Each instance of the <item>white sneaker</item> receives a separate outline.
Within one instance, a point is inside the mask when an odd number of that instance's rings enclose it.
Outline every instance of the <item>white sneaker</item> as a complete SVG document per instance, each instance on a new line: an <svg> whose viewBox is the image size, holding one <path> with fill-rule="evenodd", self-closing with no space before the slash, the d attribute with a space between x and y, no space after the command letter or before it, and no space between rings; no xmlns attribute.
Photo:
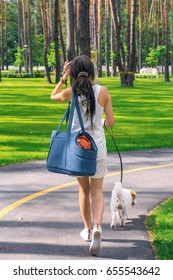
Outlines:
<svg viewBox="0 0 173 280"><path fill-rule="evenodd" d="M92 237L92 241L90 246L89 251L91 254L92 255L96 256L97 255L101 252L101 247L102 233L102 229L100 225L94 225L93 230Z"/></svg>
<svg viewBox="0 0 173 280"><path fill-rule="evenodd" d="M85 241L88 242L92 241L91 240L91 238L92 230L87 228L84 228L80 233L81 238Z"/></svg>

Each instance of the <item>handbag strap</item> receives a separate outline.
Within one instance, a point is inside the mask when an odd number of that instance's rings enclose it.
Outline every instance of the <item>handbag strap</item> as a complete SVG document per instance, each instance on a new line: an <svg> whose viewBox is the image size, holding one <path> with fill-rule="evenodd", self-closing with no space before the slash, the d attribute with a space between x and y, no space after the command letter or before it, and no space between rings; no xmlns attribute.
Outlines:
<svg viewBox="0 0 173 280"><path fill-rule="evenodd" d="M66 118L66 129L68 129L68 123L71 109L70 106L71 108L71 103L69 100L68 106L62 119L59 125L58 126L57 130L59 131L61 126L62 126L63 123Z"/></svg>
<svg viewBox="0 0 173 280"><path fill-rule="evenodd" d="M84 132L85 132L85 131L81 114L79 104L78 102L75 94L73 90L72 92L72 104L69 100L69 103L65 113L59 125L58 126L57 131L59 131L65 119L66 119L66 128L69 134L71 133L72 124L73 120L74 113L75 107L78 115L78 116L81 128L81 131Z"/></svg>
<svg viewBox="0 0 173 280"><path fill-rule="evenodd" d="M71 133L72 124L74 113L75 107L78 115L78 116L82 132L86 132L85 131L82 118L80 110L79 104L78 102L75 94L73 90L72 93L72 103L70 112L70 116L68 128L68 133Z"/></svg>

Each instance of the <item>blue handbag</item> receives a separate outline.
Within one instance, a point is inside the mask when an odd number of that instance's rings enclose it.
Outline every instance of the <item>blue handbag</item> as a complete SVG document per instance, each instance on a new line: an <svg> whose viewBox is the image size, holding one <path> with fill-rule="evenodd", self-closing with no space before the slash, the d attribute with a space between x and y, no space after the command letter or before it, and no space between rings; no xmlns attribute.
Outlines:
<svg viewBox="0 0 173 280"><path fill-rule="evenodd" d="M73 91L72 98L72 104L69 103L68 107L57 129L52 132L49 151L47 159L46 164L48 171L58 173L76 176L93 176L96 172L97 147L93 139L90 134L85 131L78 102L76 96ZM75 107L77 112L81 128L81 131L77 132L71 132L72 124L74 113ZM91 143L91 149L84 149L78 146L78 140L81 135L84 135ZM61 126L66 118L66 131L61 131Z"/></svg>

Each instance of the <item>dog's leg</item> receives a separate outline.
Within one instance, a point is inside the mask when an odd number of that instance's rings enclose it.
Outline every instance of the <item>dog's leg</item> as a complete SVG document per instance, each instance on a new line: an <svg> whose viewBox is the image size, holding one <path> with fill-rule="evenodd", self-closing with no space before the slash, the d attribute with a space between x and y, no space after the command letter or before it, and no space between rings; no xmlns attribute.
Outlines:
<svg viewBox="0 0 173 280"><path fill-rule="evenodd" d="M122 212L121 222L121 226L125 226L125 222L127 218L127 213L125 208Z"/></svg>
<svg viewBox="0 0 173 280"><path fill-rule="evenodd" d="M122 209L119 209L118 214L120 221L120 226L124 226L123 216L123 212Z"/></svg>
<svg viewBox="0 0 173 280"><path fill-rule="evenodd" d="M112 221L110 227L112 230L116 225L116 212L114 211L112 211Z"/></svg>

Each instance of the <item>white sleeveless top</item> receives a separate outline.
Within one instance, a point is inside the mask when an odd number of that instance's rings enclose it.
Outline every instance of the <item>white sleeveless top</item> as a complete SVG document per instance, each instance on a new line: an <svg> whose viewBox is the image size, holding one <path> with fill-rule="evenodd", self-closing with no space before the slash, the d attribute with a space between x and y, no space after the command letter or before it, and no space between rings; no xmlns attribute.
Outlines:
<svg viewBox="0 0 173 280"><path fill-rule="evenodd" d="M87 107L82 104L82 98L84 97L78 97L78 101L80 106L81 115L82 117L85 130L92 136L97 146L98 150L97 160L101 160L106 158L107 154L106 143L105 137L104 130L102 126L102 116L104 108L98 103L98 97L100 92L101 86L96 84L94 86L93 84L93 88L95 99L95 113L93 117L93 129L91 126L91 119L90 117L86 115L86 108ZM72 127L72 132L76 132L81 130L81 129L78 117L76 110L75 109Z"/></svg>

